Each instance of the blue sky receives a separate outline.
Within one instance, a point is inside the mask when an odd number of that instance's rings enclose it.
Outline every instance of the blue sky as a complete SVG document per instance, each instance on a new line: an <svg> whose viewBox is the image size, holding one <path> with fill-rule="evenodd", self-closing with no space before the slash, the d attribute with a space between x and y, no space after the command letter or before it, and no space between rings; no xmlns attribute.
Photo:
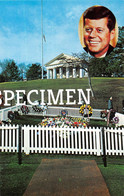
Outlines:
<svg viewBox="0 0 124 196"><path fill-rule="evenodd" d="M26 64L31 63L42 62L42 53L41 34L42 30L41 19L41 0L0 0L0 60L9 59L14 59L16 63L21 63L25 62ZM44 47L43 56L44 64L46 63L61 53L71 54L74 52L79 52L83 51L82 47L79 40L78 33L78 26L79 20L83 12L89 7L95 5L102 5L110 9L114 14L117 20L119 26L124 26L124 16L123 12L124 8L124 0L61 0L43 0L43 28L44 34L46 38L46 43L44 40Z"/></svg>

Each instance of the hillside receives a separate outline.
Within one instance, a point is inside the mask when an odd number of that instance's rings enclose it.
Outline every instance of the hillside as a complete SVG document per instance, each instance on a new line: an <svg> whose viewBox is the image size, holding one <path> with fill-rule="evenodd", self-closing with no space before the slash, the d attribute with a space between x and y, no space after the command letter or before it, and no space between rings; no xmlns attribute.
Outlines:
<svg viewBox="0 0 124 196"><path fill-rule="evenodd" d="M114 97L113 98L113 104L115 109L118 109L119 112L122 112L122 101L124 98L124 78L110 78L101 77L97 78L91 78L93 88L95 95L95 99L90 96L91 106L94 108L102 109L106 109L107 107L107 103L110 96ZM20 90L26 90L26 94L30 91L36 89L34 90L38 90L45 89L43 90L52 89L55 97L58 91L58 89L83 89L86 96L87 97L86 89L89 89L88 80L87 78L81 78L83 79L75 78L77 79L69 78L71 79L66 79L46 80L48 79L40 80L24 81L16 82L0 83L0 89L3 90L13 90L11 91ZM40 96L40 91L38 95L34 93L32 94L31 99L32 101L41 99ZM72 106L77 108L78 98L77 90L73 98L76 100L76 104ZM67 101L67 94L65 90L64 92L64 97L63 95L64 103L68 102ZM47 91L45 91L45 99L46 103L48 99L47 95ZM12 102L13 106L14 104L14 99Z"/></svg>

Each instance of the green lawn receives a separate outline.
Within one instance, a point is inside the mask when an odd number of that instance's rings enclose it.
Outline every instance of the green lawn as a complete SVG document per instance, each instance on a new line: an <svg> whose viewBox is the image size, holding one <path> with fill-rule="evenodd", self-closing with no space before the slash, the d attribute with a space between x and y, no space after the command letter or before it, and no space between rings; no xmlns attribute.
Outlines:
<svg viewBox="0 0 124 196"><path fill-rule="evenodd" d="M19 118L14 119L12 123L12 124L27 125L38 125L40 122L41 124L41 122L43 118L44 117L38 116L33 116L23 115L21 116L21 115L17 117Z"/></svg>
<svg viewBox="0 0 124 196"><path fill-rule="evenodd" d="M108 164L108 167L106 168L102 165L98 165L105 180L110 192L111 196L123 196L124 194L124 162L123 160L123 165L117 164L119 165L115 164L111 164L113 163Z"/></svg>
<svg viewBox="0 0 124 196"><path fill-rule="evenodd" d="M16 153L0 153L0 176L1 176L0 180L0 184L1 196L22 196L33 174L38 166L42 160L42 158L51 158L51 159L55 158L64 159L62 158L79 159L92 159L96 160L97 164L100 169L109 189L111 196L123 196L124 194L124 157L108 157L107 160L107 167L104 167L103 164L102 157L91 156L65 155L50 155L36 154L32 154L27 156L23 154L22 157L22 163L20 166L18 163L18 157Z"/></svg>
<svg viewBox="0 0 124 196"><path fill-rule="evenodd" d="M122 112L122 101L124 98L123 91L124 93L124 78L113 78L97 77L95 78L91 78L93 89L95 94L95 98L90 97L92 107L98 109L106 109L107 107L107 103L110 96L114 97L113 98L113 104L115 109L118 109L119 112ZM3 90L14 90L12 91L19 90L26 90L26 94L27 93L31 90L37 89L35 90L45 89L45 90L49 89L53 89L54 94L56 95L58 91L58 89L83 89L86 94L86 89L89 88L88 82L88 78L81 78L83 79L78 78L74 79L75 78L71 78L69 79L64 79L46 80L48 79L40 80L27 81L21 82L23 81L18 82L14 82L0 83L0 89ZM37 94L36 96L34 92L31 97L32 101L40 99L40 92L38 96ZM74 96L74 97L78 103L78 97L77 92ZM66 92L64 92L64 103L66 103ZM45 93L45 100L47 103L47 90ZM11 103L14 104L14 101Z"/></svg>
<svg viewBox="0 0 124 196"><path fill-rule="evenodd" d="M1 179L0 188L1 192L1 196L22 196L32 176L39 164L41 160L41 157L36 156L35 155L33 159L33 155L28 157L28 156L23 155L23 164L19 165L18 162L18 158L17 154L5 153L0 153L0 161Z"/></svg>

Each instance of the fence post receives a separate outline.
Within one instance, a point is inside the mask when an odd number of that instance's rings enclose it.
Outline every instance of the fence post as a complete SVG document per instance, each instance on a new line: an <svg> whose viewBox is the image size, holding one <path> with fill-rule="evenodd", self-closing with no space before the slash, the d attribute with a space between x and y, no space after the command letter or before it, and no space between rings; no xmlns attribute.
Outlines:
<svg viewBox="0 0 124 196"><path fill-rule="evenodd" d="M104 167L107 167L107 163L106 154L105 141L104 130L104 126L102 129L102 137L103 151L103 157Z"/></svg>
<svg viewBox="0 0 124 196"><path fill-rule="evenodd" d="M26 155L29 155L30 150L29 149L29 125L27 126L25 125L23 126L24 130L24 153L26 153Z"/></svg>
<svg viewBox="0 0 124 196"><path fill-rule="evenodd" d="M96 131L96 142L97 142L97 156L100 156L100 129L97 127L97 129L95 130ZM95 129L95 128L94 128Z"/></svg>
<svg viewBox="0 0 124 196"><path fill-rule="evenodd" d="M22 152L21 147L21 125L19 125L19 134L18 139L19 143L18 156L18 164L22 164L22 154L21 150Z"/></svg>

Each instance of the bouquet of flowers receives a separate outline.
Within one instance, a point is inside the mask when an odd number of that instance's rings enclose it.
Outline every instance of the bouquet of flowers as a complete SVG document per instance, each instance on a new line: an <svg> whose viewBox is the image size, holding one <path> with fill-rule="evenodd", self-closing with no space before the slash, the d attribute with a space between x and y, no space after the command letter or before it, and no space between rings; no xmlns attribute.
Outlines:
<svg viewBox="0 0 124 196"><path fill-rule="evenodd" d="M42 126L49 126L47 127L52 126L62 126L62 127L64 126L69 127L73 126L74 127L84 127L84 128L88 126L88 120L86 119L79 118L67 117L63 118L65 117L55 117L57 118L53 117L55 118L47 118L43 119L41 123L39 124Z"/></svg>

